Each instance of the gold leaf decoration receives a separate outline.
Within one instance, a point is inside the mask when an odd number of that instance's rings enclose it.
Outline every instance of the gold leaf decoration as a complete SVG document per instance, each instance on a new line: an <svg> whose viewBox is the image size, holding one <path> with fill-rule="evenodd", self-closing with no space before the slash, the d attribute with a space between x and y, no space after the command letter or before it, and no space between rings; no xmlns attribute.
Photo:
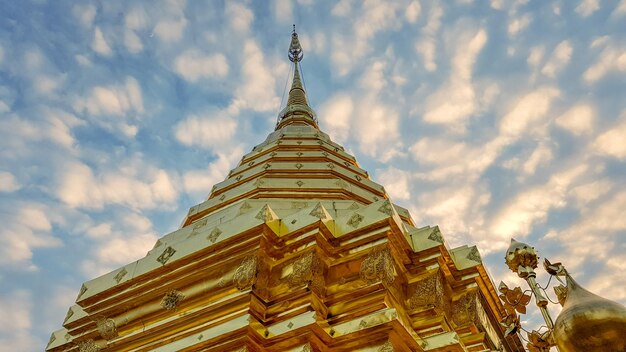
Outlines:
<svg viewBox="0 0 626 352"><path fill-rule="evenodd" d="M110 340L116 338L118 334L115 322L113 319L103 317L99 317L96 321L97 330L102 338L106 340Z"/></svg>
<svg viewBox="0 0 626 352"><path fill-rule="evenodd" d="M258 260L256 256L250 256L245 258L242 262L237 268L233 276L233 282L239 290L244 290L249 288L255 283L258 270Z"/></svg>
<svg viewBox="0 0 626 352"><path fill-rule="evenodd" d="M171 290L166 293L162 299L160 304L164 309L169 310L175 309L178 305L185 297L183 293L179 291L175 290Z"/></svg>
<svg viewBox="0 0 626 352"><path fill-rule="evenodd" d="M352 215L348 221L347 224L355 228L357 228L359 224L363 221L364 217L361 215L357 213L356 213Z"/></svg>
<svg viewBox="0 0 626 352"><path fill-rule="evenodd" d="M124 277L127 273L127 270L124 268L123 268L115 275L114 280L119 284L120 282Z"/></svg>
<svg viewBox="0 0 626 352"><path fill-rule="evenodd" d="M173 248L169 246L168 246L157 259L158 263L159 262L163 265L165 265L171 257L175 254L176 250Z"/></svg>
<svg viewBox="0 0 626 352"><path fill-rule="evenodd" d="M376 249L371 251L366 257L362 263L360 269L360 275L361 279L368 283L372 283L380 281L390 285L394 280L395 276L395 270L393 264L393 260L389 248L385 248L383 249Z"/></svg>
<svg viewBox="0 0 626 352"><path fill-rule="evenodd" d="M215 243L216 241L222 233L222 232L219 228L215 227L209 234L207 237L207 238L211 243Z"/></svg>
<svg viewBox="0 0 626 352"><path fill-rule="evenodd" d="M311 285L314 289L319 289L324 286L323 277L323 268L321 262L313 252L309 252L300 256L293 264L291 273L285 278L290 287L297 287L303 285Z"/></svg>
<svg viewBox="0 0 626 352"><path fill-rule="evenodd" d="M93 339L89 339L89 340L78 342L79 352L99 352L101 349L96 343Z"/></svg>

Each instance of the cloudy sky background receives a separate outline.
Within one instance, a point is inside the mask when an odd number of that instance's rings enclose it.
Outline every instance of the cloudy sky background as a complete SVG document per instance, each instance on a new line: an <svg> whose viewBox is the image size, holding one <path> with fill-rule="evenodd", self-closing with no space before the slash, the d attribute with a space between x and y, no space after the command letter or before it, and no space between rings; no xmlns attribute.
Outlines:
<svg viewBox="0 0 626 352"><path fill-rule="evenodd" d="M609 298L626 303L626 9L626 0L537 1L349 1L280 0L264 2L158 0L154 1L5 1L0 1L0 269L0 351L41 350L53 330L58 329L82 282L142 257L160 236L177 229L188 208L202 201L243 155L272 131L291 67L286 55L292 23L297 23L304 51L303 74L312 107L317 111L322 129L351 152L376 181L384 184L395 202L409 208L417 225L439 225L450 246L477 243L495 281L516 282L502 261L511 236L535 245L544 257L563 262L581 283ZM539 322L536 312L523 319Z"/></svg>

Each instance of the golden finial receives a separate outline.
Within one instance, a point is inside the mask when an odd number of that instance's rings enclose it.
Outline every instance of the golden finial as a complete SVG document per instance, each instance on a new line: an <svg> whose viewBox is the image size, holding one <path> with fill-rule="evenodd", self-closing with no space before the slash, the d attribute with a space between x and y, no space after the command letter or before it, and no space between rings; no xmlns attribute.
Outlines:
<svg viewBox="0 0 626 352"><path fill-rule="evenodd" d="M291 62L298 62L302 60L303 56L302 48L298 39L298 36L296 32L295 25L294 23L293 28L292 37L289 49L288 56Z"/></svg>
<svg viewBox="0 0 626 352"><path fill-rule="evenodd" d="M309 105L300 74L299 64L303 57L303 53L294 24L288 54L289 60L294 63L293 72L294 72L292 84L289 93L286 106L279 114L276 129L281 128L289 124L305 124L318 128L315 114Z"/></svg>

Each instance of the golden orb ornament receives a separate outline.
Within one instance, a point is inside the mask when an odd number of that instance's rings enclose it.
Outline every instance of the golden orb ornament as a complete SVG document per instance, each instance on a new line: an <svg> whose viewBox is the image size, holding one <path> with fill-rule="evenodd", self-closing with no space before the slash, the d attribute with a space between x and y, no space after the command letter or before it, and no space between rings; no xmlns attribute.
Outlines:
<svg viewBox="0 0 626 352"><path fill-rule="evenodd" d="M626 352L626 307L614 302L596 295L583 288L567 274L567 295L561 312L556 320L553 333L554 338L560 352L588 352L592 351L605 352Z"/></svg>
<svg viewBox="0 0 626 352"><path fill-rule="evenodd" d="M505 257L505 261L510 269L521 277L527 276L529 271L538 267L538 256L534 248L527 244L519 242L512 238L509 248L507 250Z"/></svg>

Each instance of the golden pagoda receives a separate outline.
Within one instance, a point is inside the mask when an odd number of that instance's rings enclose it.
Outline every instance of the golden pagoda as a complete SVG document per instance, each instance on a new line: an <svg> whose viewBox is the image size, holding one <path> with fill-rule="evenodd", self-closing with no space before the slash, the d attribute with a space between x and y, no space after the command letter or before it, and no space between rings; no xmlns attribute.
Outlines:
<svg viewBox="0 0 626 352"><path fill-rule="evenodd" d="M245 155L224 181L214 186L207 200L191 208L179 229L160 238L145 257L83 284L74 305L70 307L61 329L52 333L46 351L375 351L525 351L517 334L506 337L500 321L505 317L505 311L475 246L447 247L438 226L417 227L407 210L391 202L383 186L371 180L354 158L319 129L315 114L309 105L299 72L302 50L294 29L288 56L294 64L293 80L286 106L279 114L275 131Z"/></svg>

